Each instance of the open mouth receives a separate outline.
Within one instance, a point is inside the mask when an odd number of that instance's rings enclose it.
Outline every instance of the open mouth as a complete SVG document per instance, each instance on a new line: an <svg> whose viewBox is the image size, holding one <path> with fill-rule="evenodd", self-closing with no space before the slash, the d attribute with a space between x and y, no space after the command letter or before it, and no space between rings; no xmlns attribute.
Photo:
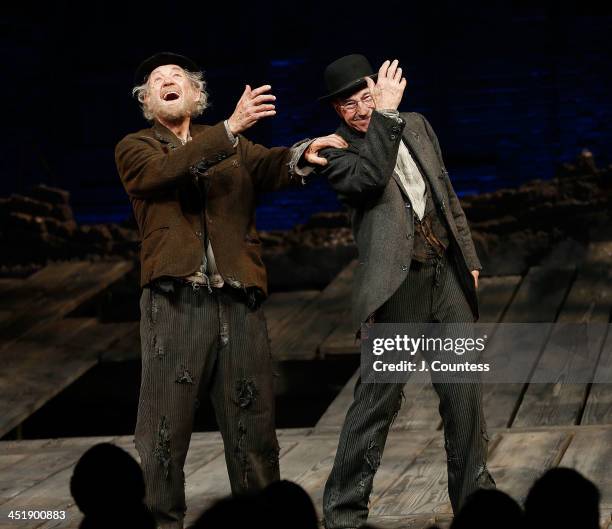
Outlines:
<svg viewBox="0 0 612 529"><path fill-rule="evenodd" d="M172 91L165 92L167 93L162 94L162 99L167 102L174 101L178 99L179 99L180 95L178 92Z"/></svg>

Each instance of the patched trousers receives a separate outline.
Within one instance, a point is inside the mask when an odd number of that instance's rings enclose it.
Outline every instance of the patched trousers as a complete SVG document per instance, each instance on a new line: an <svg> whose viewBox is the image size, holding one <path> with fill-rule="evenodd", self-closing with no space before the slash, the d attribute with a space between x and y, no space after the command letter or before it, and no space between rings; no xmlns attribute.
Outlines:
<svg viewBox="0 0 612 529"><path fill-rule="evenodd" d="M326 529L358 527L366 522L369 510L368 505L375 473L380 463L389 429L401 406L404 385L392 383L363 383L358 379L354 391L354 399L347 413L340 436L338 448L331 473L325 487L323 505ZM453 510L457 512L468 495L479 488L495 488L495 483L486 466L488 439L482 405L481 383L433 382L439 399L439 411L443 421L448 477L448 491ZM425 264L416 263L411 266L407 278L395 293L376 313L375 323L439 322L444 323L473 322L473 315L461 286L453 257L448 253L436 262Z"/></svg>
<svg viewBox="0 0 612 529"><path fill-rule="evenodd" d="M252 310L242 301L239 291L226 287L209 291L205 287L194 290L191 285L174 281L166 281L160 285L144 288L141 297L142 378L135 435L135 445L140 455L146 488L146 502L156 519L159 527L181 528L186 511L184 465L189 446L200 386L209 392L225 448L225 456L232 492L238 494L262 488L279 478L278 454L279 450L274 423L274 400L271 355L264 315L261 308Z"/></svg>

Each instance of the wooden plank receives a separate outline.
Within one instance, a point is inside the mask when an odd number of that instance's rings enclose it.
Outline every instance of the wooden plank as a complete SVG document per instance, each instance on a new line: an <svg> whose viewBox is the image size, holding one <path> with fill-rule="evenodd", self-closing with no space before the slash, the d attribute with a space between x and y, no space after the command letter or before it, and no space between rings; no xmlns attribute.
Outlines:
<svg viewBox="0 0 612 529"><path fill-rule="evenodd" d="M92 318L67 318L63 320L49 322L17 341L9 348L2 352L3 369L0 373L0 435L4 435L97 363L99 354L108 348L130 329L122 324L101 324Z"/></svg>
<svg viewBox="0 0 612 529"><path fill-rule="evenodd" d="M205 432L192 432L191 442L206 443L222 443L222 437L220 431L209 431Z"/></svg>
<svg viewBox="0 0 612 529"><path fill-rule="evenodd" d="M384 529L430 529L434 524L441 529L445 529L449 526L448 522L445 524L439 522L435 514L424 514L422 515L410 515L398 517L394 516L369 516L368 521L368 526Z"/></svg>
<svg viewBox="0 0 612 529"><path fill-rule="evenodd" d="M567 424L575 424L580 420L589 389L589 383L572 383L571 378L574 371L582 370L586 376L588 370L592 375L595 370L595 360L600 351L605 335L607 324L590 328L588 339L588 359L583 359L565 346L562 341L564 332L562 328L556 327L538 364L522 401L513 425L520 426L548 426ZM558 373L559 381L555 383L537 383L537 381L549 377L551 373Z"/></svg>
<svg viewBox="0 0 612 529"><path fill-rule="evenodd" d="M452 513L447 490L447 467L443 436L441 432L436 432L435 436L405 470L400 478L383 493L372 506L371 512L373 516L398 516L426 514Z"/></svg>
<svg viewBox="0 0 612 529"><path fill-rule="evenodd" d="M64 286L77 279L82 273L86 272L89 263L85 261L74 261L72 262L63 262L51 263L22 281L20 284L14 284L9 293L0 297L0 310L6 310L21 311L25 309L29 306L33 306L45 298L49 292L57 291Z"/></svg>
<svg viewBox="0 0 612 529"><path fill-rule="evenodd" d="M581 421L581 425L604 424L612 424L612 418L612 376L612 329L608 325L608 332L595 373L594 383L591 387ZM606 226L600 233L592 234L592 239L610 241L611 238L610 227ZM609 266L612 259L612 249L609 245L607 255L601 255L601 262L602 266Z"/></svg>
<svg viewBox="0 0 612 529"><path fill-rule="evenodd" d="M577 429L573 439L560 462L560 466L573 468L595 483L600 490L601 498L600 504L601 510L609 512L612 508L612 428L608 427L597 430L592 429L588 430Z"/></svg>
<svg viewBox="0 0 612 529"><path fill-rule="evenodd" d="M318 511L321 512L324 485L331 471L338 444L338 436L334 434L326 436L310 436L301 442L282 460L281 473L289 479L298 483L306 490L311 497Z"/></svg>
<svg viewBox="0 0 612 529"><path fill-rule="evenodd" d="M495 323L500 321L504 313L507 309L522 280L522 276L517 275L485 277L479 279L478 297L480 318L478 323Z"/></svg>
<svg viewBox="0 0 612 529"><path fill-rule="evenodd" d="M378 513L376 506L378 502L395 483L402 479L404 474L421 456L430 444L436 440L439 436L439 432L413 432L409 435L392 431L388 436L381 463L374 480L371 502L373 508L372 513Z"/></svg>
<svg viewBox="0 0 612 529"><path fill-rule="evenodd" d="M4 435L30 415L66 386L57 387L54 382L46 383L47 376L54 371L68 377L69 381L74 380L72 370L65 372L65 367L60 363L55 362L62 351L73 351L69 344L73 336L84 329L95 325L96 320L92 318L75 318L49 323L31 337L31 341L23 339L14 344L9 350L2 353L2 359L5 367L0 373L0 386L3 390L0 394L0 434ZM90 359L85 362L87 369L95 363L95 359ZM82 373L79 369L77 376Z"/></svg>
<svg viewBox="0 0 612 529"><path fill-rule="evenodd" d="M338 443L338 437L336 433L324 435L316 434L310 435L302 439L297 440L296 445L281 458L280 470L282 479L296 480L302 476L307 476L308 472L322 462L333 460Z"/></svg>
<svg viewBox="0 0 612 529"><path fill-rule="evenodd" d="M436 430L442 428L442 421L438 410L439 402L438 396L433 386L429 380L424 382L408 382L404 389L405 400L391 428L393 431L404 430Z"/></svg>
<svg viewBox="0 0 612 529"><path fill-rule="evenodd" d="M293 428L277 429L277 438L282 438L286 440L300 440L305 437L313 433L313 428L307 427L309 428Z"/></svg>
<svg viewBox="0 0 612 529"><path fill-rule="evenodd" d="M60 471L73 466L82 454L82 449L78 449L74 447L68 447L63 450L47 451L42 451L29 454L17 465L7 468L0 476L0 504L8 501Z"/></svg>
<svg viewBox="0 0 612 529"><path fill-rule="evenodd" d="M586 404L580 423L581 425L612 424L612 382L612 344L612 332L608 326L608 332L595 373L595 380L590 389Z"/></svg>
<svg viewBox="0 0 612 529"><path fill-rule="evenodd" d="M354 390L355 385L360 375L360 369L357 369L336 397L332 402L316 424L314 431L318 433L330 431L339 431L344 421L347 412L353 400Z"/></svg>
<svg viewBox="0 0 612 529"><path fill-rule="evenodd" d="M58 320L126 274L133 268L133 261L110 262L76 263L62 266L68 266L69 273L56 265L51 265L27 280L23 288L16 291L10 302L12 313L10 317L0 322L0 352L6 350L8 346L21 336L40 328L50 321ZM57 278L41 284L41 277L46 278L45 272Z"/></svg>
<svg viewBox="0 0 612 529"><path fill-rule="evenodd" d="M573 269L552 269L544 267L532 267L523 280L503 318L503 323L525 323L554 322L559 309L574 275ZM505 427L511 424L526 384L522 383L504 383L502 384L483 384L483 401L486 419L489 427ZM540 342L533 344L535 349L542 349L546 342L546 334L542 335ZM495 336L490 340L489 351L495 347ZM533 356L533 366L539 358L538 350Z"/></svg>
<svg viewBox="0 0 612 529"><path fill-rule="evenodd" d="M524 278L502 321L510 323L527 322L531 323L542 322L553 322L574 275L574 268L564 268L554 269L543 267L531 267Z"/></svg>
<svg viewBox="0 0 612 529"><path fill-rule="evenodd" d="M351 322L350 311L347 311L345 317L341 319L340 323L322 343L320 349L322 356L334 355L360 354L360 345L358 340L356 340L356 332Z"/></svg>
<svg viewBox="0 0 612 529"><path fill-rule="evenodd" d="M82 261L75 262L61 262L49 264L27 278L18 280L6 279L5 289L0 296L0 330L3 324L9 324L19 314L28 311L32 307L45 303L46 293L53 290L58 291L80 274L86 271L88 262ZM4 344L5 340L0 333L0 349Z"/></svg>
<svg viewBox="0 0 612 529"><path fill-rule="evenodd" d="M319 290L302 290L304 291L281 292L271 294L264 304L263 307L266 318L269 336L274 341L280 335L287 324L298 314L314 299L321 293Z"/></svg>
<svg viewBox="0 0 612 529"><path fill-rule="evenodd" d="M21 454L30 455L36 453L45 453L49 454L55 452L65 452L67 446L71 449L75 447L88 446L98 438L89 436L91 437L70 437L46 439L23 439L8 441L0 441L0 450L5 454ZM109 438L105 436L99 439L105 440Z"/></svg>
<svg viewBox="0 0 612 529"><path fill-rule="evenodd" d="M535 480L548 469L558 465L573 435L571 431L551 431L523 432L514 432L510 431L502 434L500 439L493 449L488 462L488 467L498 487L518 501L523 503L529 489Z"/></svg>
<svg viewBox="0 0 612 529"><path fill-rule="evenodd" d="M347 316L350 306L350 296L352 280L357 261L352 261L330 284L297 315L288 323L272 345L273 356L278 359L311 359L316 357L319 352L319 347L327 337Z"/></svg>
<svg viewBox="0 0 612 529"><path fill-rule="evenodd" d="M121 325L126 327L124 335L108 349L104 351L100 355L100 362L123 362L133 360L141 359L140 322L124 322L116 325Z"/></svg>
<svg viewBox="0 0 612 529"><path fill-rule="evenodd" d="M0 472L5 472L11 467L17 464L27 457L27 454L0 454ZM1 483L1 477L0 480Z"/></svg>
<svg viewBox="0 0 612 529"><path fill-rule="evenodd" d="M17 488L24 485L28 487L1 503L2 513L7 513L11 510L63 510L72 513L78 512L71 508L74 503L70 494L69 485L75 463L90 446L98 442L111 442L114 437L98 437L87 439L61 440L58 446L63 446L64 451L51 453L61 454L58 459L53 459L50 465L52 469L51 473L41 475L37 470L35 463L39 461L42 465L49 464L49 454L42 453L33 455L32 464L24 468L24 473L17 478L21 480ZM27 520L19 522L19 528L34 529L42 525L69 527L76 527L81 517L79 513L79 520L69 516L65 521L59 520L47 523L43 520ZM37 459L38 456L46 456L48 459L41 458Z"/></svg>
<svg viewBox="0 0 612 529"><path fill-rule="evenodd" d="M597 242L590 245L577 278L574 282L558 317L559 323L593 323L589 337L588 350L591 358L599 353L605 337L605 327L608 322L612 301L612 292L609 288L612 277L612 243ZM528 386L513 424L518 426L574 424L580 419L589 387L588 383L532 383ZM534 380L542 379L546 374L557 372L560 377L571 378L573 355L564 355L555 344L562 343L564 330L562 326L553 330L553 334L542 354L534 373Z"/></svg>

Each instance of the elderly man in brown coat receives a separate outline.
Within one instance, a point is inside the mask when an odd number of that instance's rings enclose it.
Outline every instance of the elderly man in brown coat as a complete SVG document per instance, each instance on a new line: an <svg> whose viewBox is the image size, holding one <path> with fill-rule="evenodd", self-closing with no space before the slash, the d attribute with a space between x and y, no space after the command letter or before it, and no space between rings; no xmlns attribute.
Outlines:
<svg viewBox="0 0 612 529"><path fill-rule="evenodd" d="M274 99L268 84L252 90L248 85L229 119L214 126L194 125L191 119L202 113L208 103L205 83L197 65L186 57L171 53L159 53L144 61L137 70L134 91L152 127L126 136L116 147L116 165L132 204L142 240L141 257L141 303L142 379L135 440L142 464L147 489L147 503L160 527L182 528L186 508L183 467L188 450L199 388L208 388L225 446L225 456L233 494L258 489L279 478L278 447L274 424L274 403L270 351L265 320L260 304L267 294L266 273L261 257L261 244L255 228L255 199L257 192L275 190L301 179L299 165L327 163L317 152L324 147L344 148L347 144L337 135L299 143L292 148L278 147L269 149L251 142L240 134L260 120L275 114Z"/></svg>

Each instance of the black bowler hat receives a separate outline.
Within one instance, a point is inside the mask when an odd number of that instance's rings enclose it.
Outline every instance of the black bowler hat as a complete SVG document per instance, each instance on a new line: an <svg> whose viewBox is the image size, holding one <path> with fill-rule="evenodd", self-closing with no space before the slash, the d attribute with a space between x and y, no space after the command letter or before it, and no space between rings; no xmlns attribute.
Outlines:
<svg viewBox="0 0 612 529"><path fill-rule="evenodd" d="M171 64L177 65L188 71L196 72L200 70L196 63L187 57L170 52L161 52L153 55L142 62L138 67L135 73L134 80L134 85L139 85L145 82L146 78L150 75L151 72L160 66Z"/></svg>
<svg viewBox="0 0 612 529"><path fill-rule="evenodd" d="M350 94L363 88L368 85L364 78L369 76L373 79L377 78L377 73L373 73L372 67L365 56L358 54L352 54L340 58L328 65L325 70L324 75L324 80L328 93L318 99L321 101L326 101L344 94Z"/></svg>

